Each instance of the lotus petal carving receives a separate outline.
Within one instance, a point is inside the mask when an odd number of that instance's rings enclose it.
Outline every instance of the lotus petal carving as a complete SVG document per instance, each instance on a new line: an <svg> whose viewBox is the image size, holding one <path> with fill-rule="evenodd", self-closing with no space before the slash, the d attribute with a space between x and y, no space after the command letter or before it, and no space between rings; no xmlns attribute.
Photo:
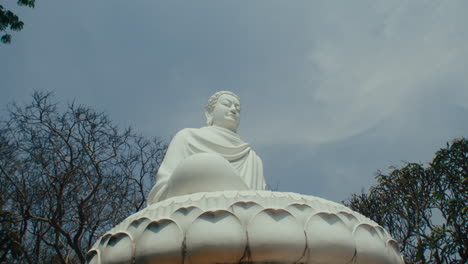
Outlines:
<svg viewBox="0 0 468 264"><path fill-rule="evenodd" d="M222 192L199 193L171 198L152 205L137 213L130 216L99 239L89 251L86 258L89 264L110 264L125 263L148 264L156 263L160 264L173 263L197 264L234 263L290 263L313 264L403 264L397 242L378 224L344 206L321 198L297 194L266 191L226 191Z"/></svg>

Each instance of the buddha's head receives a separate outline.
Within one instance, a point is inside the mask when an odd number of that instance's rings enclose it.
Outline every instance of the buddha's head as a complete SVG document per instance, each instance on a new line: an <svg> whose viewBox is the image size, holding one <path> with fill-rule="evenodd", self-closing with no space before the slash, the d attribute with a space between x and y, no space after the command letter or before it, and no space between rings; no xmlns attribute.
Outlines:
<svg viewBox="0 0 468 264"><path fill-rule="evenodd" d="M219 91L214 94L210 97L206 106L205 107L205 115L207 119L207 126L216 126L225 128L237 133L237 129L240 123L240 101L239 97L235 94L231 92L227 91Z"/></svg>

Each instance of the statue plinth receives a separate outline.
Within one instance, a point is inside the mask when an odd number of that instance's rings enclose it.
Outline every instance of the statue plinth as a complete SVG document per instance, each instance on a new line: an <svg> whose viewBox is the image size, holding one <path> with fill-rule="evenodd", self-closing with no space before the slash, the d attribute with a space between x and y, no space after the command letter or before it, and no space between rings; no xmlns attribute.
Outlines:
<svg viewBox="0 0 468 264"><path fill-rule="evenodd" d="M87 254L87 260L89 264L146 263L171 264L175 263L188 264L235 263L282 263L339 264L353 263L366 264L389 264L404 263L398 249L398 245L383 228L373 221L342 205L316 197L290 193L263 191L225 191L221 192L206 192L174 197L154 204L130 216L99 239Z"/></svg>

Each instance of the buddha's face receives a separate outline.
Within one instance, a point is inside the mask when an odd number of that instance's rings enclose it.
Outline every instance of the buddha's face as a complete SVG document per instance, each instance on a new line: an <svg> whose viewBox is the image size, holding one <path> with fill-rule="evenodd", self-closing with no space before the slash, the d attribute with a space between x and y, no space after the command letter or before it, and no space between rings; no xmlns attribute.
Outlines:
<svg viewBox="0 0 468 264"><path fill-rule="evenodd" d="M236 132L238 127L240 123L240 104L239 100L235 97L229 94L222 94L218 99L214 107L212 112L210 113L212 120L212 124L215 126L222 127L230 130Z"/></svg>

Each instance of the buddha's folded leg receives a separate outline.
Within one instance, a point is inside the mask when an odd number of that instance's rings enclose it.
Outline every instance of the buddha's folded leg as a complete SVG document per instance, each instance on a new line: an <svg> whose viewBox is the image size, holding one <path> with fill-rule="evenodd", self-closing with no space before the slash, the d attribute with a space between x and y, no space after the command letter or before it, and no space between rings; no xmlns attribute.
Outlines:
<svg viewBox="0 0 468 264"><path fill-rule="evenodd" d="M231 190L247 190L248 187L228 161L216 154L208 153L199 153L189 157L180 163L171 176L169 180L165 196L165 199L171 197L200 192L220 191Z"/></svg>

